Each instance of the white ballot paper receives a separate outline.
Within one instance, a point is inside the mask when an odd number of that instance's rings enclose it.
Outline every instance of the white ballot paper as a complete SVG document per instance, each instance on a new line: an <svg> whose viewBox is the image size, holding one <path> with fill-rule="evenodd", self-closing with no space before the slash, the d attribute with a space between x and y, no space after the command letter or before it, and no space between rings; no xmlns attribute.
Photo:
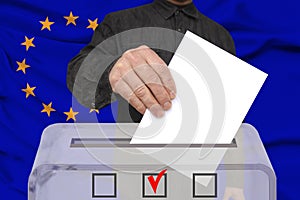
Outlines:
<svg viewBox="0 0 300 200"><path fill-rule="evenodd" d="M192 178L190 174L184 166L197 166L197 171L215 172L218 166L226 152L226 148L214 150L213 145L219 143L227 144L231 143L241 124L264 82L267 76L267 74L225 51L192 33L188 31L183 38L170 63L169 67L175 82L177 90L177 96L172 102L172 108L166 112L163 118L156 118L147 110L131 140L130 144L167 144L160 149L154 148L141 148L142 153L150 156L160 163L171 167L188 178ZM185 151L189 148L189 144L210 144L208 148L199 148L199 151ZM186 144L185 148L180 149L172 148L168 148L168 144ZM197 180L198 183L207 186L212 178Z"/></svg>
<svg viewBox="0 0 300 200"><path fill-rule="evenodd" d="M169 65L172 74L177 88L177 96L172 102L172 108L166 112L164 117L159 119L155 117L147 109L130 143L133 144L164 144L181 143L185 144L204 143L214 144L221 143L231 143L244 118L251 106L266 78L267 74L196 35L187 31Z"/></svg>

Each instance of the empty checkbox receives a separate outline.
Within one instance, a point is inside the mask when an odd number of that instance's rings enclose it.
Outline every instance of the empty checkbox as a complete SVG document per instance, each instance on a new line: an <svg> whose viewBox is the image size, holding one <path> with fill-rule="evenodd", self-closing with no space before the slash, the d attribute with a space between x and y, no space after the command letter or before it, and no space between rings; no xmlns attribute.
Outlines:
<svg viewBox="0 0 300 200"><path fill-rule="evenodd" d="M217 174L213 173L197 173L193 174L193 197L196 198L208 198L212 197L216 198L217 196ZM202 182L207 183L207 182L210 183L206 186L200 183L202 183Z"/></svg>
<svg viewBox="0 0 300 200"><path fill-rule="evenodd" d="M117 184L116 186L117 180L117 175L114 173L95 173L93 174L92 175L92 197L95 198L112 198L118 196L116 195L117 191Z"/></svg>

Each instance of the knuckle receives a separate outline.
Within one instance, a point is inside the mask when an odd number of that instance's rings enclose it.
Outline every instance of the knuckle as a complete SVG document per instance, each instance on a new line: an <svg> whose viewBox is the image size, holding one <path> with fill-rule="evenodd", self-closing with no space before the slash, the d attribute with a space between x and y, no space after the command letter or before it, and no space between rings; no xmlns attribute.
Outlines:
<svg viewBox="0 0 300 200"><path fill-rule="evenodd" d="M164 103L170 100L168 97L168 94L164 92L160 93L159 93L157 98L158 98L161 103Z"/></svg>
<svg viewBox="0 0 300 200"><path fill-rule="evenodd" d="M145 97L147 94L147 89L145 85L140 85L142 86L137 87L134 92L135 92L136 96L140 97L138 98L142 98Z"/></svg>
<svg viewBox="0 0 300 200"><path fill-rule="evenodd" d="M132 50L128 50L124 52L122 56L124 58L130 60L134 58L134 51Z"/></svg>
<svg viewBox="0 0 300 200"><path fill-rule="evenodd" d="M141 113L144 113L145 107L134 95L132 95L129 97L129 101L128 101L135 109Z"/></svg>
<svg viewBox="0 0 300 200"><path fill-rule="evenodd" d="M131 49L129 49L125 51L122 56L124 56L128 54L133 50Z"/></svg>
<svg viewBox="0 0 300 200"><path fill-rule="evenodd" d="M169 97L169 96L165 91L161 90L159 90L158 92L157 90L156 97L159 102L160 103L164 103L170 100Z"/></svg>
<svg viewBox="0 0 300 200"><path fill-rule="evenodd" d="M116 71L124 67L123 59L119 59L117 63L113 66L112 71Z"/></svg>
<svg viewBox="0 0 300 200"><path fill-rule="evenodd" d="M128 99L128 102L133 106L135 106L136 105L136 101L133 95L131 94Z"/></svg>
<svg viewBox="0 0 300 200"><path fill-rule="evenodd" d="M144 114L146 110L146 109L142 104L142 106L137 108L138 111L142 114Z"/></svg>
<svg viewBox="0 0 300 200"><path fill-rule="evenodd" d="M119 68L119 73L121 77L127 76L125 75L127 74L129 70L128 71L127 67L123 66L124 67Z"/></svg>
<svg viewBox="0 0 300 200"><path fill-rule="evenodd" d="M119 79L119 76L114 73L110 73L109 76L109 80L112 87L114 87Z"/></svg>
<svg viewBox="0 0 300 200"><path fill-rule="evenodd" d="M146 45L142 45L137 48L147 49L151 49Z"/></svg>
<svg viewBox="0 0 300 200"><path fill-rule="evenodd" d="M139 58L138 54L135 53L135 51L130 51L126 53L125 53L123 57L130 63L133 64L137 64L139 60Z"/></svg>
<svg viewBox="0 0 300 200"><path fill-rule="evenodd" d="M122 75L126 74L128 71L128 67L125 62L124 60L120 60L120 62L116 63L115 66L114 65L112 72L114 69L114 72L119 74Z"/></svg>

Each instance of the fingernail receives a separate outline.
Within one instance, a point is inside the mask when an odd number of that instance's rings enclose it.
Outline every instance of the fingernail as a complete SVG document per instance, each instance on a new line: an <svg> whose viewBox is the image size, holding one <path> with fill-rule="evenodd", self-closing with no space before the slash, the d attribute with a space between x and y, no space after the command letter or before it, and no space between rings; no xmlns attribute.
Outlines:
<svg viewBox="0 0 300 200"><path fill-rule="evenodd" d="M173 99L177 96L175 94L172 90L170 93L170 98Z"/></svg>
<svg viewBox="0 0 300 200"><path fill-rule="evenodd" d="M170 109L172 105L171 102L167 101L169 102L164 103L163 107L165 111L166 110L169 110Z"/></svg>
<svg viewBox="0 0 300 200"><path fill-rule="evenodd" d="M150 111L155 117L160 118L164 116L164 111L160 105L156 104L152 106L151 106L149 110L150 110Z"/></svg>

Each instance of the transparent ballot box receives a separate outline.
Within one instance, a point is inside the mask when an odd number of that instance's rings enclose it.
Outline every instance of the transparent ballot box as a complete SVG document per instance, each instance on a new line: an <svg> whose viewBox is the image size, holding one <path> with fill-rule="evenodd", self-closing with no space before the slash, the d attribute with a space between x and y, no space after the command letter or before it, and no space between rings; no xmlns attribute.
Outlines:
<svg viewBox="0 0 300 200"><path fill-rule="evenodd" d="M129 144L138 124L128 124L124 123L106 124L95 123L93 124L57 124L47 127L42 135L40 144L28 182L28 200L102 200L106 199L113 200L171 199L176 200L204 199L209 200L221 200L225 198L235 200L276 200L276 177L258 133L251 124L242 124L231 144ZM199 153L205 149L205 156Z"/></svg>

